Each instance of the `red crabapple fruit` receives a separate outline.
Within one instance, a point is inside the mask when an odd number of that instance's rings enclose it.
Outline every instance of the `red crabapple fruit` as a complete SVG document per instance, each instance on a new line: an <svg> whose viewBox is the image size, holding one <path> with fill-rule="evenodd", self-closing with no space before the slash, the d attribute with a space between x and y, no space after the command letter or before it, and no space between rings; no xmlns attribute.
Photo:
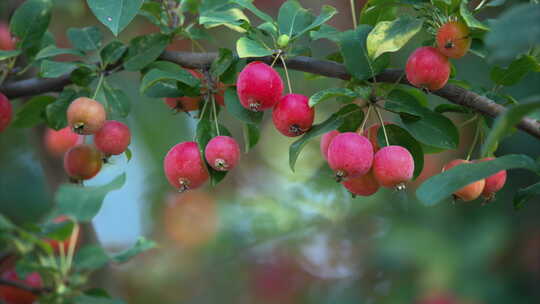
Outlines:
<svg viewBox="0 0 540 304"><path fill-rule="evenodd" d="M366 196L370 196L376 193L380 187L379 184L373 175L372 171L367 172L369 173L354 178L350 178L343 182L342 183L344 187L354 195Z"/></svg>
<svg viewBox="0 0 540 304"><path fill-rule="evenodd" d="M53 129L46 129L44 139L44 144L47 150L51 155L55 156L60 157L71 148L75 146L83 143L84 137L73 132L70 127L66 127L57 131Z"/></svg>
<svg viewBox="0 0 540 304"><path fill-rule="evenodd" d="M441 26L438 30L436 36L437 46L440 53L444 56L456 59L464 56L470 48L472 40L469 29L463 22L457 21L450 21Z"/></svg>
<svg viewBox="0 0 540 304"><path fill-rule="evenodd" d="M64 156L64 168L69 177L75 180L87 180L92 178L98 174L102 166L102 154L92 146L87 144L83 144L71 148Z"/></svg>
<svg viewBox="0 0 540 304"><path fill-rule="evenodd" d="M72 239L76 241L80 238L80 231L78 228L78 224L76 224L73 228L72 232L69 236L62 240L58 240L50 239L45 241L53 248L54 252L61 252L60 247L62 247L65 253L66 251L66 254L71 242ZM53 221L53 223L58 223L56 224L62 223L66 221L69 221L69 218L65 216L57 216Z"/></svg>
<svg viewBox="0 0 540 304"><path fill-rule="evenodd" d="M14 50L15 48L15 40L12 36L9 29L8 25L2 22L0 22L0 50L7 51Z"/></svg>
<svg viewBox="0 0 540 304"><path fill-rule="evenodd" d="M273 123L277 130L285 136L294 137L301 135L309 130L312 126L314 120L315 110L308 105L309 100L306 96L299 94L287 94L274 106L272 114Z"/></svg>
<svg viewBox="0 0 540 304"><path fill-rule="evenodd" d="M106 155L118 155L122 153L126 150L129 145L131 141L131 135L129 127L123 123L118 121L113 120L109 120L104 123L102 128L95 134L94 139L94 143L99 151L100 151Z"/></svg>
<svg viewBox="0 0 540 304"><path fill-rule="evenodd" d="M380 124L374 124L368 129L364 131L363 136L367 137L370 141L373 147L375 153L376 152L380 149L380 147L378 143L378 133L380 126ZM386 122L383 124L387 125L391 124L390 122Z"/></svg>
<svg viewBox="0 0 540 304"><path fill-rule="evenodd" d="M106 111L102 104L92 99L84 97L80 97L73 101L69 106L67 112L67 117L68 123L75 133L87 135L94 134L101 129L106 119Z"/></svg>
<svg viewBox="0 0 540 304"><path fill-rule="evenodd" d="M464 187L454 192L454 196L464 201L471 201L477 199L482 193L485 186L485 179L482 179L475 182L471 183ZM461 164L467 164L471 162L461 159L457 159L450 162L443 167L443 172Z"/></svg>
<svg viewBox="0 0 540 304"><path fill-rule="evenodd" d="M485 186L481 195L488 200L492 200L497 192L502 189L505 184L507 175L506 170L502 170L486 178L485 179ZM494 160L494 157L489 157L478 160L480 162Z"/></svg>
<svg viewBox="0 0 540 304"><path fill-rule="evenodd" d="M0 302L10 304L32 304L37 299L37 295L29 291L24 290L13 286L0 285ZM1 278L5 280L18 283L23 284L30 287L37 288L43 288L43 283L41 277L37 272L33 272L27 275L25 279L21 279L16 272L15 269L11 268L2 273Z"/></svg>
<svg viewBox="0 0 540 304"><path fill-rule="evenodd" d="M328 161L328 148L331 142L336 136L340 134L340 132L336 130L331 130L333 131L328 132L323 135L321 139L320 146L321 153L326 161L327 159Z"/></svg>
<svg viewBox="0 0 540 304"><path fill-rule="evenodd" d="M208 163L213 169L220 171L228 171L232 169L237 165L240 155L240 148L238 144L235 139L229 136L216 136L209 141L205 149L205 156Z"/></svg>
<svg viewBox="0 0 540 304"><path fill-rule="evenodd" d="M414 159L408 150L404 147L392 145L393 146L387 146L382 148L375 154L373 162L373 173L375 178L381 186L401 190L405 188L404 183L410 181L412 178L414 170Z"/></svg>
<svg viewBox="0 0 540 304"><path fill-rule="evenodd" d="M12 119L13 113L12 105L6 96L1 93L0 94L0 132L1 132L7 128L7 127L10 123Z"/></svg>
<svg viewBox="0 0 540 304"><path fill-rule="evenodd" d="M256 61L249 64L239 73L237 81L237 93L241 104L247 109L253 111L262 111L272 108L279 100L283 92L283 83L279 74L270 66L262 62Z"/></svg>
<svg viewBox="0 0 540 304"><path fill-rule="evenodd" d="M345 180L349 178L354 178L368 173L372 165L373 159L373 149L371 144L367 138L356 133L352 132L347 132L337 135L331 142L328 149L328 163L336 175L336 179L339 181Z"/></svg>
<svg viewBox="0 0 540 304"><path fill-rule="evenodd" d="M415 86L433 91L440 89L447 83L450 73L450 64L447 57L439 53L437 49L433 47L421 47L413 52L408 59L406 66L406 75L409 82Z"/></svg>
<svg viewBox="0 0 540 304"><path fill-rule="evenodd" d="M200 187L208 180L209 176L207 169L202 159L198 146L196 142L184 142L178 144L171 148L165 157L164 162L164 172L170 184L181 192Z"/></svg>

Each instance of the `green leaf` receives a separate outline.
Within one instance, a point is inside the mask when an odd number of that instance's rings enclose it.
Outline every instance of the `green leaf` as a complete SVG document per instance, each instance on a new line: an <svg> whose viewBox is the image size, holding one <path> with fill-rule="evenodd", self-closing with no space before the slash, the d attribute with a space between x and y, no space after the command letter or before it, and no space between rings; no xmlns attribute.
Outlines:
<svg viewBox="0 0 540 304"><path fill-rule="evenodd" d="M118 0L114 1L108 0L87 0L88 5L94 14L100 22L110 29L112 33L116 36L128 25L137 14L142 5L145 0Z"/></svg>
<svg viewBox="0 0 540 304"><path fill-rule="evenodd" d="M39 45L49 25L51 17L51 12L53 4L51 0L27 0L20 6L16 10L11 18L10 27L11 32L19 39L18 45L23 49L27 49Z"/></svg>
<svg viewBox="0 0 540 304"><path fill-rule="evenodd" d="M243 127L243 132L245 144L245 153L247 153L259 142L260 138L260 127L257 125L249 123L245 123Z"/></svg>
<svg viewBox="0 0 540 304"><path fill-rule="evenodd" d="M237 40L236 47L239 58L254 57L260 57L272 55L273 51L267 48L260 43L256 41L244 36Z"/></svg>
<svg viewBox="0 0 540 304"><path fill-rule="evenodd" d="M231 2L237 4L242 7L249 10L255 15L262 20L269 23L273 23L274 21L272 17L257 8L252 4L253 0L231 0Z"/></svg>
<svg viewBox="0 0 540 304"><path fill-rule="evenodd" d="M339 31L335 28L326 24L324 24L317 30L311 31L310 33L310 37L313 41L321 39L327 39L337 43L339 39L341 32Z"/></svg>
<svg viewBox="0 0 540 304"><path fill-rule="evenodd" d="M132 158L132 154L133 156L131 149L127 148L124 153L125 153L127 161L128 163Z"/></svg>
<svg viewBox="0 0 540 304"><path fill-rule="evenodd" d="M44 121L44 114L47 106L55 101L55 98L50 96L36 96L28 101L17 111L16 116L13 122L13 126L20 128L27 128L32 127Z"/></svg>
<svg viewBox="0 0 540 304"><path fill-rule="evenodd" d="M540 15L540 5L532 4L518 4L512 6L491 23L491 30L486 34L485 39L486 48L489 52L488 59L494 62L507 62L514 59L519 55L527 52L532 46L540 44Z"/></svg>
<svg viewBox="0 0 540 304"><path fill-rule="evenodd" d="M128 261L132 258L144 252L157 247L157 244L153 241L147 239L143 237L139 237L135 244L130 248L120 253L113 256L112 260L117 263L124 263Z"/></svg>
<svg viewBox="0 0 540 304"><path fill-rule="evenodd" d="M201 12L199 19L199 24L203 25L207 28L211 28L223 25L228 27L234 30L242 33L246 31L242 26L249 24L249 20L241 10L236 8L232 8L224 10L210 10Z"/></svg>
<svg viewBox="0 0 540 304"><path fill-rule="evenodd" d="M103 66L107 66L111 64L113 64L119 61L126 52L128 48L128 47L121 42L119 41L113 41L108 44L101 50L100 55Z"/></svg>
<svg viewBox="0 0 540 304"><path fill-rule="evenodd" d="M424 165L424 153L421 144L417 141L404 129L396 125L392 124L387 124L385 127L390 145L396 145L401 146L405 148L410 152L413 157L414 161L414 170L413 179L416 179L421 173L423 169ZM384 136L383 128L379 128L377 136L379 146L382 147L386 146L386 140Z"/></svg>
<svg viewBox="0 0 540 304"><path fill-rule="evenodd" d="M16 226L6 217L2 214L0 212L0 231L8 231L16 228Z"/></svg>
<svg viewBox="0 0 540 304"><path fill-rule="evenodd" d="M130 43L127 56L124 62L124 66L126 70L135 71L142 69L157 59L166 48L170 41L169 37L162 34L156 33L151 35L140 36L132 40Z"/></svg>
<svg viewBox="0 0 540 304"><path fill-rule="evenodd" d="M72 101L77 97L77 92L70 89L66 89L61 92L57 99L46 107L45 113L47 124L51 129L59 130L67 126L67 117L66 115L67 109Z"/></svg>
<svg viewBox="0 0 540 304"><path fill-rule="evenodd" d="M395 52L399 50L413 37L422 29L423 20L405 15L405 16L399 18L392 21L385 21L377 23L377 24L369 34L367 38L367 47L368 55L373 59L375 59L384 53L389 52Z"/></svg>
<svg viewBox="0 0 540 304"><path fill-rule="evenodd" d="M401 1L391 0L369 0L363 7L359 19L360 24L364 24L374 26L379 22L390 21L396 19L398 11L397 7Z"/></svg>
<svg viewBox="0 0 540 304"><path fill-rule="evenodd" d="M206 146L210 140L218 135L218 130L217 132L215 121L209 119L204 117L201 117L197 125L196 134L196 141L198 145L201 155L207 167L211 180L211 184L214 186L218 184L225 177L228 172L226 171L219 171L215 170L207 164L204 151L205 151ZM219 125L219 130L220 135L231 136L230 132L222 125Z"/></svg>
<svg viewBox="0 0 540 304"><path fill-rule="evenodd" d="M106 298L99 296L83 295L79 295L75 297L74 296L72 304L73 303L82 304L125 304L125 302L121 300L115 299ZM129 0L125 0L123 1L127 1Z"/></svg>
<svg viewBox="0 0 540 304"><path fill-rule="evenodd" d="M40 67L40 76L44 78L56 78L65 74L70 73L77 68L78 64L70 62L62 62L47 60L43 60Z"/></svg>
<svg viewBox="0 0 540 304"><path fill-rule="evenodd" d="M530 200L534 197L540 195L540 183L537 183L532 185L525 188L519 189L514 197L513 202L514 208L517 210L523 208L526 202Z"/></svg>
<svg viewBox="0 0 540 304"><path fill-rule="evenodd" d="M101 268L107 264L110 259L102 247L95 245L87 245L78 250L74 259L75 268L80 271L95 270Z"/></svg>
<svg viewBox="0 0 540 304"><path fill-rule="evenodd" d="M106 83L104 84L103 91L109 108L109 112L115 114L119 115L121 117L127 117L129 113L131 108L131 104L130 99L125 92L119 89L111 87Z"/></svg>
<svg viewBox="0 0 540 304"><path fill-rule="evenodd" d="M510 86L514 85L521 81L529 72L540 72L540 63L533 57L529 55L524 55L519 58L513 61L508 68L502 68L495 66L491 71L490 76L492 80L497 84L501 85Z"/></svg>
<svg viewBox="0 0 540 304"><path fill-rule="evenodd" d="M321 10L321 14L315 18L315 19L312 23L297 34L296 37L302 36L304 34L312 30L313 30L322 25L332 18L337 12L337 11L334 7L327 5L323 5L322 9Z"/></svg>
<svg viewBox="0 0 540 304"><path fill-rule="evenodd" d="M49 45L49 46L43 49L36 55L35 60L38 60L46 58L54 57L58 55L63 55L67 54L76 56L83 57L84 55L81 51L73 49L68 49L58 48L54 45Z"/></svg>
<svg viewBox="0 0 540 304"><path fill-rule="evenodd" d="M441 104L437 106L436 106L434 110L436 112L441 114L450 112L453 113L461 113L465 114L472 113L470 112L472 111L465 107L455 104Z"/></svg>
<svg viewBox="0 0 540 304"><path fill-rule="evenodd" d="M293 171L297 160L302 150L309 140L324 134L330 131L335 130L345 125L350 124L351 118L357 121L362 121L364 116L361 108L354 104L350 104L343 107L337 112L333 114L323 122L314 126L299 139L292 144L289 149L289 164L292 171ZM350 130L342 130L342 132L347 131L352 131Z"/></svg>
<svg viewBox="0 0 540 304"><path fill-rule="evenodd" d="M481 22L477 20L469 10L468 7L469 0L462 0L460 6L460 12L461 16L469 28L474 29L485 31L489 31L489 28Z"/></svg>
<svg viewBox="0 0 540 304"><path fill-rule="evenodd" d="M210 72L213 77L217 78L227 71L228 68L230 67L234 60L234 57L232 51L228 49L222 48L219 49L219 54L216 60L213 61L210 68Z"/></svg>
<svg viewBox="0 0 540 304"><path fill-rule="evenodd" d="M58 223L52 222L46 223L43 227L43 237L47 239L52 239L62 241L66 239L71 236L74 226L74 222L69 220Z"/></svg>
<svg viewBox="0 0 540 304"><path fill-rule="evenodd" d="M11 58L19 56L21 53L21 51L19 50L14 50L8 51L0 50L0 61L2 61Z"/></svg>
<svg viewBox="0 0 540 304"><path fill-rule="evenodd" d="M71 43L76 49L87 52L92 51L98 50L101 46L103 35L97 27L91 26L92 27L78 28L68 28L67 35Z"/></svg>
<svg viewBox="0 0 540 304"><path fill-rule="evenodd" d="M368 35L372 28L366 25L360 25L355 31L351 30L341 33L340 38L340 46L346 68L349 73L359 80L365 80L371 78L376 75L385 68L388 62L389 58L388 56L382 56L373 61L368 56L366 45L366 40Z"/></svg>
<svg viewBox="0 0 540 304"><path fill-rule="evenodd" d="M310 26L314 21L314 16L306 9L302 7L298 0L288 0L280 7L277 20L280 34L285 34L291 37L299 33Z"/></svg>
<svg viewBox="0 0 540 304"><path fill-rule="evenodd" d="M175 82L179 82L191 87L200 87L200 80L199 80L186 70L178 66L177 67L174 72L170 70L157 69L153 69L146 73L143 78L141 82L140 92L143 94L147 94L147 92L153 90L151 89L157 85L170 84ZM159 97L165 97L164 95Z"/></svg>
<svg viewBox="0 0 540 304"><path fill-rule="evenodd" d="M226 89L224 96L225 106L226 110L238 119L246 123L251 124L260 124L262 120L264 113L262 112L255 112L248 110L242 106L238 98L237 92L234 87L230 87Z"/></svg>
<svg viewBox="0 0 540 304"><path fill-rule="evenodd" d="M278 31L276 26L274 23L266 22L264 23L263 23L258 26L257 25L257 29L261 30L262 32L270 36L274 37L278 37Z"/></svg>
<svg viewBox="0 0 540 304"><path fill-rule="evenodd" d="M84 187L79 186L79 185L67 184L62 185L55 195L56 207L55 214L71 216L79 222L88 222L92 220L101 208L104 199L109 192L119 189L124 185L126 178L126 174L124 173L116 178L108 184L102 186Z"/></svg>
<svg viewBox="0 0 540 304"><path fill-rule="evenodd" d="M426 145L446 149L457 149L459 142L459 132L451 120L440 114L432 111L427 108L422 106L415 96L401 90L394 90L389 95L385 104L385 108L393 112L401 113L400 117L405 127L413 136L417 140Z"/></svg>
<svg viewBox="0 0 540 304"><path fill-rule="evenodd" d="M84 87L88 87L96 77L96 73L95 66L88 66L84 65L86 66L81 66L73 71L70 76L71 81L75 84Z"/></svg>
<svg viewBox="0 0 540 304"><path fill-rule="evenodd" d="M309 106L312 107L318 104L323 101L333 98L340 97L351 101L358 97L358 95L355 91L345 88L332 88L317 92L309 98Z"/></svg>
<svg viewBox="0 0 540 304"><path fill-rule="evenodd" d="M520 168L537 170L538 166L532 159L524 155L506 155L490 161L466 164L459 165L444 172L428 179L417 189L416 194L417 198L425 205L434 205L451 196L453 193L467 185L490 176L502 170Z"/></svg>
<svg viewBox="0 0 540 304"><path fill-rule="evenodd" d="M508 107L506 111L496 119L491 130L488 135L486 140L483 145L481 155L487 155L495 151L498 141L508 134L511 129L520 122L522 118L539 109L540 109L540 102L532 102L530 103L521 104Z"/></svg>

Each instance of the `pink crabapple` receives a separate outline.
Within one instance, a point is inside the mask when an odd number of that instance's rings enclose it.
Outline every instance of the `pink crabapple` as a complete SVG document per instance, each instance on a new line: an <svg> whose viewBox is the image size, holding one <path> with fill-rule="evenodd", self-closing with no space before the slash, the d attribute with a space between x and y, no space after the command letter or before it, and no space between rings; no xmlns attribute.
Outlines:
<svg viewBox="0 0 540 304"><path fill-rule="evenodd" d="M327 159L328 161L328 148L331 142L336 136L340 134L340 132L336 130L332 130L324 134L321 139L320 143L320 147L321 153L326 161Z"/></svg>
<svg viewBox="0 0 540 304"><path fill-rule="evenodd" d="M66 127L57 131L53 129L46 129L44 137L44 144L47 150L51 155L59 157L63 156L69 149L77 145L82 144L84 140L84 136L79 135L72 131L71 127Z"/></svg>
<svg viewBox="0 0 540 304"><path fill-rule="evenodd" d="M229 136L216 136L209 141L205 149L205 156L208 163L213 169L220 171L228 171L234 168L237 164L239 160L240 156L240 148L238 144L235 139Z"/></svg>
<svg viewBox="0 0 540 304"><path fill-rule="evenodd" d="M370 196L374 194L379 190L380 186L374 176L372 171L365 174L358 177L352 178L346 179L348 180L342 182L343 186L350 192L355 195L366 196Z"/></svg>
<svg viewBox="0 0 540 304"><path fill-rule="evenodd" d="M505 184L507 176L506 170L502 170L486 178L485 179L485 185L483 190L482 195L485 199L490 200L494 199L495 193L502 189ZM496 159L493 157L488 157L475 161L478 162L482 162Z"/></svg>
<svg viewBox="0 0 540 304"><path fill-rule="evenodd" d="M485 179L482 179L475 182L471 183L460 189L454 192L454 196L464 201L471 201L477 199L482 193L485 186ZM461 164L467 164L471 161L460 159L455 159L447 164L443 168L443 172Z"/></svg>
<svg viewBox="0 0 540 304"><path fill-rule="evenodd" d="M346 132L338 135L331 142L328 149L328 162L333 171L335 172L337 181L341 181L350 178L354 178L366 174L372 166L373 158L373 147L367 138L356 133L352 132Z"/></svg>
<svg viewBox="0 0 540 304"><path fill-rule="evenodd" d="M102 128L95 134L94 139L94 143L99 151L103 152L106 156L113 155L118 155L122 153L126 150L129 145L131 141L131 133L129 127L125 124L121 122L113 120L109 120L104 123Z"/></svg>
<svg viewBox="0 0 540 304"><path fill-rule="evenodd" d="M444 56L456 59L463 57L467 53L470 48L472 40L469 29L464 23L456 20L450 21L444 24L438 29L436 37L437 45L439 52Z"/></svg>
<svg viewBox="0 0 540 304"><path fill-rule="evenodd" d="M279 132L288 137L295 137L301 135L309 130L312 126L314 119L315 113L314 109L310 107L308 103L309 101L308 97L300 94L287 94L281 98L281 100L273 107L272 117L274 125Z"/></svg>
<svg viewBox="0 0 540 304"><path fill-rule="evenodd" d="M197 142L183 142L176 145L170 149L164 159L164 172L170 184L181 192L197 188L203 185L208 180L209 176L207 169L202 159Z"/></svg>
<svg viewBox="0 0 540 304"><path fill-rule="evenodd" d="M450 64L447 57L439 53L438 49L431 47L422 47L415 50L410 56L407 61L406 68L406 75L409 82L417 87L427 89L431 91L435 91L444 87L448 80L450 75Z"/></svg>
<svg viewBox="0 0 540 304"><path fill-rule="evenodd" d="M237 92L241 105L250 111L262 111L272 108L279 100L283 92L283 82L279 74L270 66L260 61L256 61L248 64L244 68L239 74L237 80Z"/></svg>
<svg viewBox="0 0 540 304"><path fill-rule="evenodd" d="M75 133L87 135L94 134L99 131L105 122L106 118L106 111L102 104L92 99L84 97L81 97L74 100L69 106L67 112L67 117L68 123Z"/></svg>
<svg viewBox="0 0 540 304"><path fill-rule="evenodd" d="M381 148L375 155L373 162L373 170L374 176L381 186L401 190L405 188L404 184L412 179L414 168L414 159L408 150L400 146L392 145Z"/></svg>
<svg viewBox="0 0 540 304"><path fill-rule="evenodd" d="M94 147L87 144L82 144L72 148L65 153L64 158L64 168L69 177L75 180L87 180L92 178L98 174L102 166L102 154Z"/></svg>

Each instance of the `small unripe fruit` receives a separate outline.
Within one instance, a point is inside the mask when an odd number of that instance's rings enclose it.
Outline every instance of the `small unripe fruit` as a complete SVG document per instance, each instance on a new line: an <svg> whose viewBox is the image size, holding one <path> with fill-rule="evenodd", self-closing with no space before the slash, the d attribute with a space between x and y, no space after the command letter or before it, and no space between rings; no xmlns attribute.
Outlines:
<svg viewBox="0 0 540 304"><path fill-rule="evenodd" d="M445 86L450 76L450 64L447 57L439 53L437 49L433 47L421 47L413 52L408 59L406 66L406 75L409 82L415 86L433 91L437 90Z"/></svg>
<svg viewBox="0 0 540 304"><path fill-rule="evenodd" d="M279 100L283 92L283 83L279 74L270 66L262 62L253 62L249 64L239 73L237 81L237 93L241 104L247 109L254 111L261 111L272 108Z"/></svg>
<svg viewBox="0 0 540 304"><path fill-rule="evenodd" d="M340 134L340 132L336 130L334 130L324 134L321 139L320 146L321 153L326 161L327 159L328 161L328 148L331 142L336 136Z"/></svg>
<svg viewBox="0 0 540 304"><path fill-rule="evenodd" d="M37 299L37 295L29 291L24 290L16 287L4 285L0 285L0 302L8 304L30 304L34 303ZM9 269L1 274L2 279L13 282L16 282L30 287L37 288L43 288L43 283L41 277L37 272L33 272L27 275L24 279L20 279L15 270L16 269Z"/></svg>
<svg viewBox="0 0 540 304"><path fill-rule="evenodd" d="M485 180L484 179L471 183L455 192L454 193L455 196L464 201L471 201L476 199L480 196L483 191L485 184ZM457 159L452 161L443 167L443 171L448 170L458 165L470 163L469 161L461 159Z"/></svg>
<svg viewBox="0 0 540 304"><path fill-rule="evenodd" d="M46 241L53 249L53 251L57 253L61 252L60 247L63 247L64 252L67 253L67 251L71 243L72 237L77 242L80 238L79 233L80 235L80 231L78 228L78 224L74 224L76 225L73 227L72 234L63 240L55 240L51 239ZM52 221L55 223L62 223L70 220L65 216L59 216ZM78 235L73 235L76 234Z"/></svg>
<svg viewBox="0 0 540 304"><path fill-rule="evenodd" d="M68 123L75 133L87 135L94 134L101 129L106 119L106 111L102 104L92 99L84 97L80 97L73 101L68 107L67 114Z"/></svg>
<svg viewBox="0 0 540 304"><path fill-rule="evenodd" d="M14 50L16 46L15 45L15 40L12 36L9 29L8 25L2 22L0 22L0 50L7 51Z"/></svg>
<svg viewBox="0 0 540 304"><path fill-rule="evenodd" d="M126 150L129 145L131 141L131 134L128 126L121 122L113 120L109 120L104 123L102 128L96 133L94 138L94 142L98 150L99 150L106 155L118 155L122 153Z"/></svg>
<svg viewBox="0 0 540 304"><path fill-rule="evenodd" d="M277 42L278 47L282 48L287 47L288 43L289 45L290 37L288 35L284 34L283 34L278 37Z"/></svg>
<svg viewBox="0 0 540 304"><path fill-rule="evenodd" d="M350 191L354 195L366 196L370 196L376 193L380 187L378 182L374 177L372 171L369 171L367 174L359 176L360 177L351 178L343 182L342 183L346 189Z"/></svg>
<svg viewBox="0 0 540 304"><path fill-rule="evenodd" d="M272 114L273 123L277 130L285 136L294 137L301 135L309 130L312 126L314 120L315 110L308 105L309 100L306 96L299 94L287 94L274 106Z"/></svg>
<svg viewBox="0 0 540 304"><path fill-rule="evenodd" d="M328 149L328 161L329 165L336 174L336 178L339 182L344 179L353 178L366 174L371 168L373 160L373 149L371 144L368 139L353 132L346 132L338 135L331 142Z"/></svg>
<svg viewBox="0 0 540 304"><path fill-rule="evenodd" d="M64 168L69 177L75 180L87 180L92 178L98 174L102 166L102 154L91 145L83 144L84 145L79 145L72 148L64 155Z"/></svg>
<svg viewBox="0 0 540 304"><path fill-rule="evenodd" d="M493 199L496 193L504 187L506 180L507 175L506 170L502 170L486 178L485 179L485 185L482 194L483 197L489 200ZM478 160L480 162L494 160L494 157L489 157Z"/></svg>
<svg viewBox="0 0 540 304"><path fill-rule="evenodd" d="M0 132L1 132L7 128L7 127L10 123L12 119L13 113L12 106L10 102L6 96L1 93L0 94Z"/></svg>
<svg viewBox="0 0 540 304"><path fill-rule="evenodd" d="M178 144L171 148L165 157L164 162L164 172L170 184L181 192L200 187L208 180L209 175L205 165L203 162L198 146L196 142L184 142Z"/></svg>
<svg viewBox="0 0 540 304"><path fill-rule="evenodd" d="M238 144L235 139L229 136L218 136L211 139L208 143L205 149L205 156L207 161L210 166L216 170L221 171L228 171L234 168L237 164L240 157L240 148Z"/></svg>
<svg viewBox="0 0 540 304"><path fill-rule="evenodd" d="M44 140L44 144L47 150L51 155L59 157L63 156L69 149L75 146L83 143L84 137L73 132L70 127L66 127L57 131L53 129L47 129L45 133Z"/></svg>
<svg viewBox="0 0 540 304"><path fill-rule="evenodd" d="M437 45L439 52L445 56L456 59L464 56L470 48L472 40L469 29L463 22L455 21L450 21L441 26L438 30L436 37Z"/></svg>
<svg viewBox="0 0 540 304"><path fill-rule="evenodd" d="M380 126L380 124L374 124L368 129L364 131L363 135L369 139L373 147L375 153L376 152L380 149L380 147L378 143L378 133ZM392 123L386 122L385 121L384 125L388 125Z"/></svg>
<svg viewBox="0 0 540 304"><path fill-rule="evenodd" d="M414 170L414 160L411 154L406 148L399 146L387 146L382 148L375 154L373 162L373 173L375 178L381 186L389 188L395 188L399 190L404 189L404 183L410 181L412 178Z"/></svg>

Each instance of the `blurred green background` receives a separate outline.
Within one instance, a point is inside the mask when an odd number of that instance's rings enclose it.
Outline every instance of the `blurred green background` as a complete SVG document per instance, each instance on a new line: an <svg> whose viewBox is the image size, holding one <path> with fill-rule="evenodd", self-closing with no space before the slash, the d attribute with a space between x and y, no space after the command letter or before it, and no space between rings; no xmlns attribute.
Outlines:
<svg viewBox="0 0 540 304"><path fill-rule="evenodd" d="M127 247L141 234L158 241L160 247L142 255L125 265L108 267L95 284L103 286L129 303L397 303L461 303L465 304L540 303L540 205L532 201L521 211L512 210L512 197L517 189L535 182L533 174L520 170L509 172L507 184L492 203L482 206L480 202L454 204L451 200L433 207L421 206L413 196L419 181L412 183L406 192L398 193L384 188L370 198L353 197L331 178L332 174L320 155L318 141L311 142L302 153L294 173L288 168L288 147L294 140L279 135L266 115L260 143L248 154L243 154L241 164L219 185L179 195L168 185L162 170L162 160L169 148L179 142L193 139L196 120L182 113L174 116L162 100L144 98L138 94L139 75L122 71L109 78L132 97L132 112L127 121L133 133L131 148L134 158L128 163L124 157L116 157L89 185L101 185L127 171L127 182L123 188L108 195L100 212L93 222L98 241L108 250L117 251ZM0 212L20 223L42 221L51 207L54 190L64 179L60 160L51 158L43 149L43 127L31 130L11 127L0 135ZM97 25L112 38L92 15L83 0L56 0L51 28L59 47L69 47L65 32L70 27ZM457 69L457 79L466 80L475 87L491 90L488 65L472 54L454 63ZM472 139L472 129L461 129L461 149L427 156L422 180L440 171L443 164L452 158L463 157ZM524 153L536 158L540 155L540 142L521 132L517 132L500 144L498 154ZM330 24L344 31L352 26L348 0L303 0L301 4L317 13L324 3L336 7L340 13ZM322 78L306 81L304 73L292 72L294 91L308 96L321 89L341 85L337 80ZM540 94L540 74L528 74L524 82L504 90L518 100ZM225 46L233 49L237 35L219 27L210 31L214 40L202 43L209 51ZM119 38L125 42L137 35L158 31L140 16ZM403 67L408 54L425 40L426 36L416 39L393 57L392 67ZM313 43L313 56L322 58L336 50L336 45L326 40ZM242 141L241 125L225 112L221 118L237 140ZM254 5L274 16L283 1L258 0ZM20 1L0 0L0 20L7 21L12 10ZM327 103L316 112L316 121L322 121L338 108L336 104ZM170 50L192 50L189 41L179 41L170 46ZM485 11L484 18L495 16L505 7ZM468 117L452 115L454 122L458 123ZM443 101L431 96L431 106ZM357 1L358 10L364 1ZM16 108L24 101L15 101Z"/></svg>

